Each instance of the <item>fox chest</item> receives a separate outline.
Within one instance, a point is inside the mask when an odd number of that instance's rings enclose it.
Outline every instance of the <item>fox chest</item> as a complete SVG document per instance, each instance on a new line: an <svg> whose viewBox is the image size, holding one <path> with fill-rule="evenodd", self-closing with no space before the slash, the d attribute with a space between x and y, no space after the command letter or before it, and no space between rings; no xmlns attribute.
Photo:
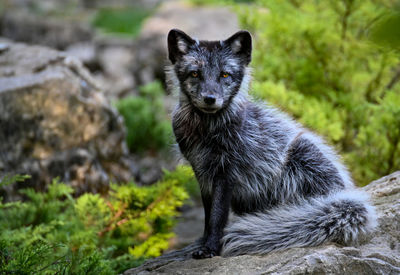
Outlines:
<svg viewBox="0 0 400 275"><path fill-rule="evenodd" d="M173 128L175 136L181 152L184 156L192 165L194 169L207 166L207 164L214 166L227 165L229 159L233 159L243 147L243 143L240 140L240 129L234 125L230 127L229 126L223 127L213 128L193 118L189 118L182 121L178 118L173 119Z"/></svg>
<svg viewBox="0 0 400 275"><path fill-rule="evenodd" d="M182 128L174 127L174 131L178 145L182 154L191 164L201 185L202 184L212 184L214 178L223 174L223 177L230 181L240 181L249 176L246 174L254 175L258 173L254 168L255 166L255 159L260 157L253 153L251 146L251 142L246 142L248 139L237 129L234 126L216 130L217 131L205 131L200 127L187 128L187 126ZM260 163L259 159L256 162Z"/></svg>
<svg viewBox="0 0 400 275"><path fill-rule="evenodd" d="M182 135L176 134L176 137L180 150L187 160L195 167L210 165L216 167L220 165L226 165L235 158L236 155L240 155L236 152L242 148L242 144L229 137L233 135L222 131L213 134L209 133L202 133L196 130Z"/></svg>
<svg viewBox="0 0 400 275"><path fill-rule="evenodd" d="M234 127L226 127L215 132L205 131L200 127L187 128L188 125L174 125L174 130L177 142L183 155L190 163L196 175L202 191L211 195L213 184L217 177L222 177L229 184L233 184L233 194L232 203L236 212L240 213L247 212L247 205L251 210L255 208L253 204L257 204L260 200L266 200L272 203L274 201L271 188L276 180L276 173L280 170L276 161L271 161L277 157L266 150L267 146L253 139L244 133Z"/></svg>

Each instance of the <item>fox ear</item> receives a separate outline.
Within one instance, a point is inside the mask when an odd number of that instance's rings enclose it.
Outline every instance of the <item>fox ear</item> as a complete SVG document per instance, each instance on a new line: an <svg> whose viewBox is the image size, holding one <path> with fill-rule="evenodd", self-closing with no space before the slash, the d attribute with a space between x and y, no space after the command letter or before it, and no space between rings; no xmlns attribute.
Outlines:
<svg viewBox="0 0 400 275"><path fill-rule="evenodd" d="M250 63L251 59L252 43L252 39L251 35L248 31L242 30L236 33L226 40L225 39L224 44L229 46L234 54L236 54L240 56L245 62L247 66Z"/></svg>
<svg viewBox="0 0 400 275"><path fill-rule="evenodd" d="M190 46L196 42L192 38L182 31L177 29L171 29L168 35L168 46L169 58L173 65L177 60L188 52Z"/></svg>

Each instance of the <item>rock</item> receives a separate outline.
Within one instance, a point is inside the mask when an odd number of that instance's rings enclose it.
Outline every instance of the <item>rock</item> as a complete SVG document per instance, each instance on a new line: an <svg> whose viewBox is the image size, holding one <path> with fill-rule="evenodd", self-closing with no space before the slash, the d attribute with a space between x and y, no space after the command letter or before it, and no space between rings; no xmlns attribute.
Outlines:
<svg viewBox="0 0 400 275"><path fill-rule="evenodd" d="M122 7L131 6L140 9L148 9L155 8L155 6L159 4L163 0L134 0L136 1L128 0L115 0L111 1L107 0L79 0L85 8L95 8L108 7L106 8L113 7Z"/></svg>
<svg viewBox="0 0 400 275"><path fill-rule="evenodd" d="M96 57L97 59L96 52L96 47L94 43L86 42L78 42L80 43L73 44L67 47L65 51L68 56L72 56L80 60L86 67L90 68L94 67L97 62Z"/></svg>
<svg viewBox="0 0 400 275"><path fill-rule="evenodd" d="M120 44L121 45L116 45L98 46L97 57L99 64L102 69L102 77L100 80L102 84L105 88L107 97L111 99L116 99L120 98L129 94L134 94L133 90L135 86L134 78L130 71L130 67L132 63L132 53L131 48Z"/></svg>
<svg viewBox="0 0 400 275"><path fill-rule="evenodd" d="M129 94L136 94L134 79L132 74L130 71L132 60L131 42L127 43L124 40L116 41L116 39L109 39L108 43L101 41L77 43L70 46L65 50L66 54L77 58L92 72L93 76L102 87L108 99L112 100L116 100Z"/></svg>
<svg viewBox="0 0 400 275"><path fill-rule="evenodd" d="M168 253L158 258L148 261L140 267L128 270L124 273L125 275L134 274L142 275L151 274L400 274L400 171L399 171L371 183L363 189L371 195L373 202L377 209L379 226L374 233L355 247L346 247L331 243L316 247L294 248L279 252L272 252L264 256L215 257L211 259L197 260L191 259L191 252L198 247L197 242L181 250Z"/></svg>
<svg viewBox="0 0 400 275"><path fill-rule="evenodd" d="M10 9L2 15L0 27L0 36L6 37L12 40L35 44L43 45L59 49L64 49L68 46L75 43L85 41L90 41L93 36L93 32L89 25L75 20L57 18L53 18L48 16L36 15L30 11Z"/></svg>
<svg viewBox="0 0 400 275"><path fill-rule="evenodd" d="M89 73L78 60L58 51L39 46L29 46L0 39L0 43L9 49L0 53L0 178L6 174L28 174L33 177L24 183L7 188L7 198L12 199L16 189L27 186L42 190L56 177L74 187L77 195L86 192L106 192L110 181L125 182L134 177L134 167L128 154L122 117L110 105Z"/></svg>
<svg viewBox="0 0 400 275"><path fill-rule="evenodd" d="M55 13L60 10L66 12L64 11L76 4L70 2L76 2L77 0L72 1L58 0L14 0L10 1L6 0L5 2L4 7L9 8L16 8L20 10L42 13Z"/></svg>
<svg viewBox="0 0 400 275"><path fill-rule="evenodd" d="M150 185L156 182L162 178L163 174L163 170L167 170L171 171L175 169L178 164L177 158L175 156L173 152L161 152L157 154L151 152L147 152L142 154L136 155L132 155L138 170L138 176L136 179L140 184L145 185Z"/></svg>
<svg viewBox="0 0 400 275"><path fill-rule="evenodd" d="M167 1L161 5L156 13L145 21L140 34L136 41L134 48L134 60L132 64L132 71L138 85L146 84L157 79L164 79L164 69L167 59L167 35L170 29L175 28L179 28L191 35L200 39L226 39L239 29L238 21L236 15L227 8L217 7L196 7L186 4L181 1Z"/></svg>
<svg viewBox="0 0 400 275"><path fill-rule="evenodd" d="M193 199L188 203L192 204L190 206L186 206L182 207L180 216L174 229L176 236L173 243L173 249L182 248L195 242L203 230L204 226L204 210L201 204L200 199L198 201Z"/></svg>

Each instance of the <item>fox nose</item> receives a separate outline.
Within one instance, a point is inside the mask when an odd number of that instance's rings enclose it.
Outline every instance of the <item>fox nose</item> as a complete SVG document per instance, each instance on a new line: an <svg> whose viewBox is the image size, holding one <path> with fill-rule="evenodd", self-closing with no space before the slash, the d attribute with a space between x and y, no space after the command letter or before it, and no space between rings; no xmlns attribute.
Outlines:
<svg viewBox="0 0 400 275"><path fill-rule="evenodd" d="M216 100L216 97L212 95L206 95L208 96L204 96L204 101L207 105L211 105L215 104Z"/></svg>

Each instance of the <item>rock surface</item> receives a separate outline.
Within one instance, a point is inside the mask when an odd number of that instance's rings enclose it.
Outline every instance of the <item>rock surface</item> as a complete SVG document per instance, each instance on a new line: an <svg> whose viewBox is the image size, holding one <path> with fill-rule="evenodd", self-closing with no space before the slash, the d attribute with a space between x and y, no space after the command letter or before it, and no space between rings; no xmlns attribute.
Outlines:
<svg viewBox="0 0 400 275"><path fill-rule="evenodd" d="M0 35L8 38L12 40L35 44L43 45L63 50L70 45L79 42L92 40L93 35L93 31L89 25L76 20L68 19L63 20L35 14L31 11L9 9L4 13L0 19Z"/></svg>
<svg viewBox="0 0 400 275"><path fill-rule="evenodd" d="M22 185L41 190L56 177L74 187L78 194L85 192L102 192L107 190L110 181L124 182L132 179L134 168L128 155L122 119L110 105L87 70L83 67L79 61L55 50L39 46L29 46L0 39L0 175L19 173L28 174L33 177ZM9 200L15 188L22 187L15 185L7 189Z"/></svg>
<svg viewBox="0 0 400 275"><path fill-rule="evenodd" d="M148 261L140 267L128 270L124 273L125 275L134 274L142 275L151 274L386 274L400 274L400 171L373 182L364 188L371 196L378 213L379 226L374 233L355 247L345 247L334 244L327 244L316 247L300 248L294 248L261 256L215 257L211 259L197 260L191 259L190 253L199 245L195 243L181 250L168 253L158 258Z"/></svg>
<svg viewBox="0 0 400 275"><path fill-rule="evenodd" d="M136 86L135 81L130 69L132 62L133 56L131 48L131 43L124 44L120 42L115 45L111 43L102 43L97 42L96 46L97 48L96 52L97 56L96 57L100 67L102 68L101 73L94 75L106 90L106 96L111 99L117 99L129 95L136 94Z"/></svg>
<svg viewBox="0 0 400 275"><path fill-rule="evenodd" d="M204 225L204 210L201 203L201 198L195 199L192 198L192 205L184 206L181 210L181 214L174 229L174 232L176 236L172 243L173 249L179 249L187 246L195 242L203 231Z"/></svg>

